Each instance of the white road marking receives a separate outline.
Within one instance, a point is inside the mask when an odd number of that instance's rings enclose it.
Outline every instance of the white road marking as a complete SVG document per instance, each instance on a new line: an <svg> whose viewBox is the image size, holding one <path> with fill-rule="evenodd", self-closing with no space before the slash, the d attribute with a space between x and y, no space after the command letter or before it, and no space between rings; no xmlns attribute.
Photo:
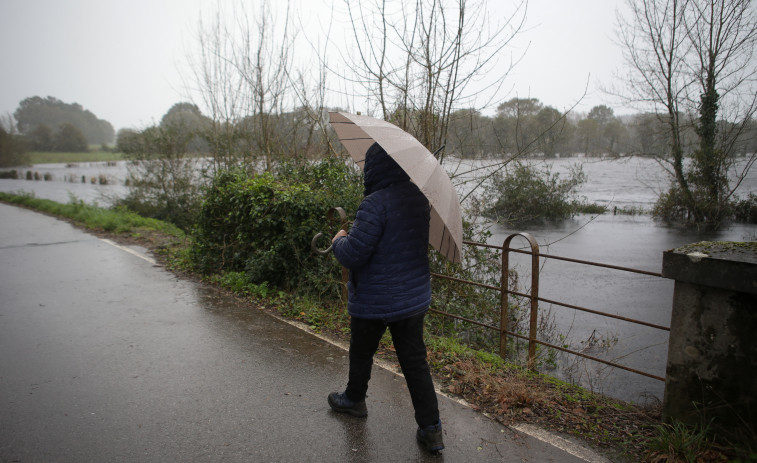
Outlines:
<svg viewBox="0 0 757 463"><path fill-rule="evenodd" d="M153 265L157 265L157 262L152 258L127 247L118 244L108 239L101 238L101 242L102 241L110 245L122 250L126 252L142 259L152 264Z"/></svg>

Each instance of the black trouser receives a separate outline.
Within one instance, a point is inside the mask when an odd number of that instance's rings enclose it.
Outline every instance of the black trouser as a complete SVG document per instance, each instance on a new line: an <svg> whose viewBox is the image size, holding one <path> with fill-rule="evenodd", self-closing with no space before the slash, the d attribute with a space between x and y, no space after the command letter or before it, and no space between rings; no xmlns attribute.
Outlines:
<svg viewBox="0 0 757 463"><path fill-rule="evenodd" d="M365 400L374 356L381 338L388 327L391 335L396 353L410 393L415 412L416 421L420 427L436 424L439 420L438 403L426 357L427 353L423 338L424 313L407 319L388 323L382 320L351 318L351 337L349 355L350 363L348 384L345 392L349 399L355 401Z"/></svg>

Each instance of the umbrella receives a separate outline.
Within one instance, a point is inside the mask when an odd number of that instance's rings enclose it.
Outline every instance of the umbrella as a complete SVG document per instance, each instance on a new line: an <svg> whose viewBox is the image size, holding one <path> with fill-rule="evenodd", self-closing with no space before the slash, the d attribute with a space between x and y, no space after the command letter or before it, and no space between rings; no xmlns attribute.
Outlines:
<svg viewBox="0 0 757 463"><path fill-rule="evenodd" d="M329 112L330 122L338 137L353 159L363 169L366 151L374 142L378 143L399 165L426 196L431 204L429 243L451 262L460 262L463 242L462 218L458 196L449 177L431 152L427 149L414 137L393 124L369 116L355 115L343 112Z"/></svg>

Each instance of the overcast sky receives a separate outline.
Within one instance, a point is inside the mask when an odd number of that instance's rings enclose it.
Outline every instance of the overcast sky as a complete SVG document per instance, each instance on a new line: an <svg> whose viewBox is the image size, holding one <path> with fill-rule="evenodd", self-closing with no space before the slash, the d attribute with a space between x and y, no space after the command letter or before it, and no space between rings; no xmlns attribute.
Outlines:
<svg viewBox="0 0 757 463"><path fill-rule="evenodd" d="M35 96L52 96L68 103L79 103L98 117L110 121L116 130L126 127L140 128L157 122L174 103L188 100L181 76L187 54L194 46L199 17L214 11L217 0L0 0L0 82L0 115L12 114L24 98ZM608 84L621 63L620 51L614 43L615 11L621 0L530 0L525 30L514 44L513 55L528 47L525 56L508 79L504 97L532 97L559 109L569 108L588 91L577 110L586 112L595 104L612 104L599 90L598 83ZM311 23L318 20L318 15L332 0L293 0L299 14ZM489 0L495 8L511 8L511 3L506 0ZM622 108L616 108L616 114L624 113Z"/></svg>

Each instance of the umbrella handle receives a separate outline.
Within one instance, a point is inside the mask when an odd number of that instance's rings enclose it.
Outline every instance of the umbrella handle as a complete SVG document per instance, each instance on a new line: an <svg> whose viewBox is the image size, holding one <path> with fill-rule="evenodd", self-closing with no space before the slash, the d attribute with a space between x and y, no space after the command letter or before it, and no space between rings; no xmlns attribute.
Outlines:
<svg viewBox="0 0 757 463"><path fill-rule="evenodd" d="M325 217L331 222L336 222L340 223L342 228L346 225L347 221L346 213L342 207L335 207L328 210ZM311 250L315 253L321 255L326 255L333 250L333 244L325 249L319 249L317 246L317 241L325 234L321 233L317 233L313 238L311 242Z"/></svg>
<svg viewBox="0 0 757 463"><path fill-rule="evenodd" d="M322 233L317 233L313 238L311 242L311 250L315 253L321 255L326 255L333 250L333 244L331 244L328 248L324 249L318 249L317 245L317 241L325 234Z"/></svg>

